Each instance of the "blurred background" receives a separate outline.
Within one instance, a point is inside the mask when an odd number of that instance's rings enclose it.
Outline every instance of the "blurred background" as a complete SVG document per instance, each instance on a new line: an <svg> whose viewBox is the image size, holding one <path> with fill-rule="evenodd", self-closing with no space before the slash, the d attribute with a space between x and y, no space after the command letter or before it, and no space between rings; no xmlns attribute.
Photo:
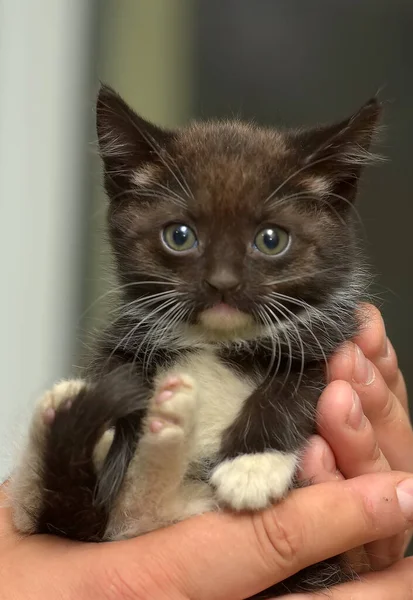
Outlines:
<svg viewBox="0 0 413 600"><path fill-rule="evenodd" d="M1 364L0 429L0 476L7 474L17 431L36 397L57 378L70 374L78 363L89 331L99 326L105 316L105 293L111 288L110 259L104 237L105 200L101 184L100 164L97 157L93 107L100 79L110 84L141 114L163 125L176 126L196 117L241 116L266 124L303 125L347 117L381 88L381 98L388 101L385 118L387 132L381 149L390 162L366 173L358 204L366 229L367 246L377 277L376 292L407 380L413 384L413 340L412 209L413 168L411 143L413 132L413 3L407 0L205 0L0 0L0 254L2 281L0 300Z"/></svg>

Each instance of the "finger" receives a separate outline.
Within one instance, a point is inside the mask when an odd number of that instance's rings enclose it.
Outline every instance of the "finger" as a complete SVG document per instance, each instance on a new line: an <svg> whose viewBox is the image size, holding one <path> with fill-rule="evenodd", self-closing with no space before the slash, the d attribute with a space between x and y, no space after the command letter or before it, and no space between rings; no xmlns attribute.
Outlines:
<svg viewBox="0 0 413 600"><path fill-rule="evenodd" d="M361 326L359 335L353 340L361 349L364 355L377 367L388 386L398 399L407 411L407 392L404 379L398 367L397 357L393 347L387 337L384 322L380 312L377 308L370 304L363 304L360 309Z"/></svg>
<svg viewBox="0 0 413 600"><path fill-rule="evenodd" d="M328 597L332 600L407 600L413 597L413 558L406 558L387 569L379 573L374 573L364 576L361 580L341 585L328 591ZM306 594L296 594L285 596L277 600L325 600L326 596L325 591L320 593Z"/></svg>
<svg viewBox="0 0 413 600"><path fill-rule="evenodd" d="M349 383L342 381L333 381L321 395L318 406L318 429L334 454L337 467L343 475L347 479L370 473L390 471L389 464L379 447L373 427L364 414L360 399Z"/></svg>
<svg viewBox="0 0 413 600"><path fill-rule="evenodd" d="M330 363L330 373L332 380L340 379L350 382L360 398L364 412L375 432L379 446L386 457L392 469L408 471L413 471L413 431L407 414L395 395L391 392L379 371L364 355L361 350L353 344L346 344L339 354L333 357Z"/></svg>
<svg viewBox="0 0 413 600"><path fill-rule="evenodd" d="M383 367L383 364L379 364L378 367L382 375L386 380L388 384L390 389L399 401L410 418L407 389L404 377L398 366L397 356L395 351L390 341L388 341L389 345L389 360L393 362L396 366L396 375L393 379L393 381L390 381L388 376L386 379L386 372Z"/></svg>
<svg viewBox="0 0 413 600"><path fill-rule="evenodd" d="M317 436L313 436L307 449L301 461L298 477L299 481L314 484L343 479L343 475L338 469L333 450L324 438ZM386 567L403 557L405 544L405 534L395 536L356 548L347 553L348 559L357 573L373 569L378 570ZM339 401L335 402L340 395L349 396L348 411L350 413L352 402L352 388L344 382L333 382L326 390L320 400L322 411L326 410L326 415L331 421L335 425L340 416L340 411L336 410L338 404L343 404ZM331 445L335 448L337 443L342 444L337 454L341 455L347 451L347 445L341 441L343 436L338 435ZM360 468L362 475L362 465L369 465L369 454L367 458L363 457ZM346 421L342 419L339 426L348 427ZM356 453L356 461L362 456ZM372 471L375 472L374 459ZM338 386L338 393L334 392Z"/></svg>
<svg viewBox="0 0 413 600"><path fill-rule="evenodd" d="M335 381L328 386L321 396L318 407L318 419L319 429L334 454L338 469L346 478L350 478L365 474L378 472L389 471L391 467L379 446L375 432L370 422L363 413L361 402L349 383ZM380 570L401 559L404 551L404 534L368 544L365 548L371 567L375 570Z"/></svg>
<svg viewBox="0 0 413 600"><path fill-rule="evenodd" d="M106 545L101 550L107 564L111 565L110 573L127 582L130 589L138 589L138 598L141 591L143 562L151 580L158 582L157 598L169 597L164 590L178 590L182 597L191 597L200 600L239 600L257 593L309 565L365 543L404 531L410 524L413 517L413 482L402 473L386 473L345 481L331 482L292 491L285 501L268 510L253 514L209 514L182 522L170 528L157 531L137 539ZM139 571L139 580L133 575ZM111 585L111 579L103 584Z"/></svg>
<svg viewBox="0 0 413 600"><path fill-rule="evenodd" d="M310 439L309 445L304 454L300 462L300 466L297 475L299 482L309 482L312 484L324 483L329 481L342 480L343 476L338 471L333 451L326 441L321 436L315 435Z"/></svg>
<svg viewBox="0 0 413 600"><path fill-rule="evenodd" d="M374 368L374 379L368 385L353 382L353 386L360 398L364 412L374 429L378 444L389 463L392 469L413 471L413 432L409 418L398 399L389 389L378 371Z"/></svg>

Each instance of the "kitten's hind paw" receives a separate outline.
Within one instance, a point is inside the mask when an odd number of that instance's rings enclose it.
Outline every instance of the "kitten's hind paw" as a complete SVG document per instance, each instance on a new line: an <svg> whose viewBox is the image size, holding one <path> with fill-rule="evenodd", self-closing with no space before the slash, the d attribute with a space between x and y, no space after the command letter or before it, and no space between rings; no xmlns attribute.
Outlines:
<svg viewBox="0 0 413 600"><path fill-rule="evenodd" d="M211 483L215 489L217 498L219 502L235 510L260 510L266 508L274 501L281 499L289 489L294 475L297 462L297 455L274 451L262 453L247 454L225 461L218 465L212 474Z"/></svg>
<svg viewBox="0 0 413 600"><path fill-rule="evenodd" d="M145 410L147 390L141 378L126 365L113 371L95 383L73 380L62 382L46 392L36 406L30 428L27 445L12 477L12 496L14 524L21 533L54 533L74 539L86 541L100 541L104 538L111 507L118 495L131 459L140 423ZM116 444L115 451L100 465L95 456L98 450L103 454ZM112 446L104 433L113 428L115 432Z"/></svg>
<svg viewBox="0 0 413 600"><path fill-rule="evenodd" d="M13 520L16 527L21 533L32 533L36 531L37 523L42 507L44 492L44 484L42 476L44 469L44 454L48 435L53 425L59 407L63 410L69 410L74 399L80 391L88 385L81 379L64 380L55 385L43 395L37 403L32 418L27 443L12 476L10 493L13 507Z"/></svg>
<svg viewBox="0 0 413 600"><path fill-rule="evenodd" d="M62 381L56 384L49 390L45 393L36 406L34 415L32 421L32 428L37 427L41 428L45 426L47 427L53 424L56 414L57 409L66 410L70 410L74 399L81 390L86 388L86 382L80 379L72 379Z"/></svg>
<svg viewBox="0 0 413 600"><path fill-rule="evenodd" d="M153 442L158 442L176 439L190 433L194 425L197 396L196 384L192 378L184 374L179 374L175 375L169 375L162 379L156 387L155 392L149 403L146 426L147 432L152 438Z"/></svg>

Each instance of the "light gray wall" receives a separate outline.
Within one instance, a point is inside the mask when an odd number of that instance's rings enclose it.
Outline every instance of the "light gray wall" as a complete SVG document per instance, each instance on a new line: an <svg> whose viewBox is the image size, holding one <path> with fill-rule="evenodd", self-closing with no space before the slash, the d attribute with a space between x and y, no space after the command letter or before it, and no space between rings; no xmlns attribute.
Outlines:
<svg viewBox="0 0 413 600"><path fill-rule="evenodd" d="M94 2L89 0L4 0L0 2L0 271L2 275L0 299L0 361L1 381L0 404L0 477L7 475L18 427L38 394L55 380L69 373L76 349L76 328L80 313L83 235L85 176L88 167L87 152L89 101L91 46L94 24Z"/></svg>

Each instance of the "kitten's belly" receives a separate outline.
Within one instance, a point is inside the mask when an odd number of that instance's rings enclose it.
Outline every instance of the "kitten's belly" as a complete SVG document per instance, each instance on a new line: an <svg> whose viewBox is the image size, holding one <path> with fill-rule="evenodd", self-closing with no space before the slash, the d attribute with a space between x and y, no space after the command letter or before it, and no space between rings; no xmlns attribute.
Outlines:
<svg viewBox="0 0 413 600"><path fill-rule="evenodd" d="M177 372L185 372L196 380L199 393L198 400L199 406L197 418L197 427L191 461L196 461L208 457L212 457L219 449L223 432L235 419L244 401L252 392L257 385L251 379L244 377L224 364L212 350L201 350L187 355L175 364L170 371Z"/></svg>

